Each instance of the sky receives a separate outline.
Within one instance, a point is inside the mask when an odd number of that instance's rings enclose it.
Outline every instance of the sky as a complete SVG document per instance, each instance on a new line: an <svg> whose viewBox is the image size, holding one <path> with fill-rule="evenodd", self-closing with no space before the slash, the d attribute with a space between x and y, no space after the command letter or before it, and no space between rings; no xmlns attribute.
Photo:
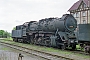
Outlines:
<svg viewBox="0 0 90 60"><path fill-rule="evenodd" d="M69 8L77 1L79 0L0 0L0 30L4 30L10 32L11 32L13 28L17 25L20 25L24 23L24 22L35 21L39 21L41 19L52 17L59 17L59 18L64 14L68 13Z"/></svg>

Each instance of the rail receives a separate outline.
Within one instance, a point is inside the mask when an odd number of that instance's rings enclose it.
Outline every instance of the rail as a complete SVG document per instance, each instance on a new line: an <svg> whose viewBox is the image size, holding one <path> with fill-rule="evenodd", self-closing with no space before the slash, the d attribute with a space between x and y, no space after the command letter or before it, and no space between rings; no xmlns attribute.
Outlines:
<svg viewBox="0 0 90 60"><path fill-rule="evenodd" d="M43 58L49 60L60 60L64 59L65 60L74 60L74 59L62 56L56 55L50 54L52 53L43 52L41 51L28 48L16 45L3 42L0 42L0 44L7 46L11 48L13 48L27 53L30 54Z"/></svg>

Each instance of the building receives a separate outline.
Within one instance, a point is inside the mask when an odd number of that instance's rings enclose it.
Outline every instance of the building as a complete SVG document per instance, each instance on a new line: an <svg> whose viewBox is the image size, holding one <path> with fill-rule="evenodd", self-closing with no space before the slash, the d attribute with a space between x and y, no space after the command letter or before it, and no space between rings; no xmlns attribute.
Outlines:
<svg viewBox="0 0 90 60"><path fill-rule="evenodd" d="M72 14L76 19L78 24L86 24L90 23L90 0L80 0L75 3L74 4L68 11L71 13L69 14Z"/></svg>

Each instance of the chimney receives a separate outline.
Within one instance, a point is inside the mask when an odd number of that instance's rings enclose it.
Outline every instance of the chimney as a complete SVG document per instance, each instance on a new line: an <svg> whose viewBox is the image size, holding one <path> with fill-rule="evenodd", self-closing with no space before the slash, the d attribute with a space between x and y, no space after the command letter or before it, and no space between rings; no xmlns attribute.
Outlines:
<svg viewBox="0 0 90 60"><path fill-rule="evenodd" d="M80 0L78 1L82 1L84 0Z"/></svg>
<svg viewBox="0 0 90 60"><path fill-rule="evenodd" d="M82 2L83 1L85 0L78 0Z"/></svg>
<svg viewBox="0 0 90 60"><path fill-rule="evenodd" d="M88 7L90 7L90 0L88 0Z"/></svg>

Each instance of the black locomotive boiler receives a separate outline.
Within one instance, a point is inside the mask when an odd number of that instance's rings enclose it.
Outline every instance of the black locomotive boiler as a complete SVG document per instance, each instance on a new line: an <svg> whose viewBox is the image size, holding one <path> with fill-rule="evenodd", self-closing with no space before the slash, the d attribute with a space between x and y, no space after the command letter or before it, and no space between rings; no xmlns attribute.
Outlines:
<svg viewBox="0 0 90 60"><path fill-rule="evenodd" d="M77 26L77 23L75 18L70 14L65 14L60 18L47 18L39 20L39 22L35 21L33 21L27 22L22 25L16 26L16 30L13 30L12 33L12 37L14 41L28 43L40 45L49 46L56 47L60 48L65 49L69 47L72 47L70 48L75 49L77 44L77 41L76 36L74 32Z"/></svg>

